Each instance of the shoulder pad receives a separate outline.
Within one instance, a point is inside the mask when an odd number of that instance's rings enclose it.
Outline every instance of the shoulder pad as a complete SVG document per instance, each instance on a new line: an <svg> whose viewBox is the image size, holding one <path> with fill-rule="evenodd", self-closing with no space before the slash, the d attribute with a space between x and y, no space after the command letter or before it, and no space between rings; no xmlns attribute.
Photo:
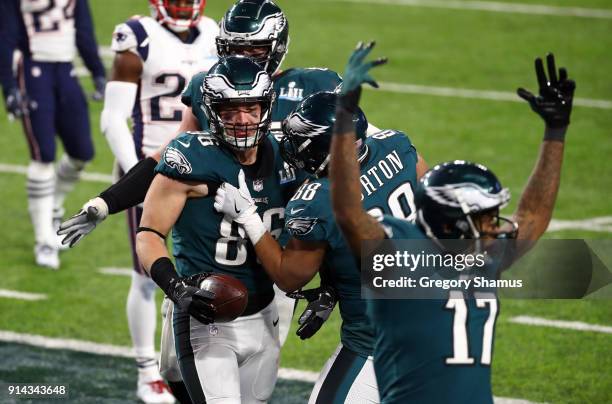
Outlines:
<svg viewBox="0 0 612 404"><path fill-rule="evenodd" d="M114 31L112 37L111 49L115 52L121 52L129 50L135 51L138 45L138 42L136 36L129 26L125 22L116 26Z"/></svg>
<svg viewBox="0 0 612 404"><path fill-rule="evenodd" d="M116 26L113 35L111 49L116 52L131 51L138 54L144 62L148 58L149 44L149 36L141 21L145 18L131 18L124 23Z"/></svg>

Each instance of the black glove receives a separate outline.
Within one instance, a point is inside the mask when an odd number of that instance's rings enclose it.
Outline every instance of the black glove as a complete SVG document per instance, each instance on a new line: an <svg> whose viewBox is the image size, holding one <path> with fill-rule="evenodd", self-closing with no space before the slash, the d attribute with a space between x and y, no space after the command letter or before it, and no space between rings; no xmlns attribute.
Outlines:
<svg viewBox="0 0 612 404"><path fill-rule="evenodd" d="M93 80L94 87L94 91L91 95L92 100L97 101L101 101L104 99L104 95L106 83L106 79L103 75L98 77L94 77Z"/></svg>
<svg viewBox="0 0 612 404"><path fill-rule="evenodd" d="M212 292L201 289L198 287L188 285L185 281L178 278L178 282L173 283L172 287L169 292L168 297L182 310L189 313L193 317L200 322L204 324L209 324L214 322L216 309L211 303L216 295Z"/></svg>
<svg viewBox="0 0 612 404"><path fill-rule="evenodd" d="M322 286L318 288L288 293L287 296L296 299L305 299L309 302L304 311L300 316L298 322L300 326L295 333L303 340L311 337L320 329L323 324L329 317L335 306L337 301L334 289L329 286Z"/></svg>
<svg viewBox="0 0 612 404"><path fill-rule="evenodd" d="M568 78L568 74L566 68L560 68L557 77L557 73L553 54L549 53L546 58L547 60L548 80L544 68L542 58L535 58L535 67L539 88L539 93L538 97L523 88L518 88L517 93L520 97L528 101L533 111L542 117L548 127L553 129L562 128L568 126L570 122L570 117L574 92L576 86L574 81Z"/></svg>
<svg viewBox="0 0 612 404"><path fill-rule="evenodd" d="M26 95L21 93L21 91L17 87L13 87L6 91L5 98L5 103L7 111L10 114L15 118L20 118L28 114L28 100Z"/></svg>
<svg viewBox="0 0 612 404"><path fill-rule="evenodd" d="M182 310L188 313L197 320L204 324L209 324L214 322L216 310L212 302L216 295L208 290L199 289L199 283L196 276L206 274L200 274L186 278L181 278L177 276L172 263L168 257L163 257L156 260L150 268L151 277L165 293L174 304Z"/></svg>

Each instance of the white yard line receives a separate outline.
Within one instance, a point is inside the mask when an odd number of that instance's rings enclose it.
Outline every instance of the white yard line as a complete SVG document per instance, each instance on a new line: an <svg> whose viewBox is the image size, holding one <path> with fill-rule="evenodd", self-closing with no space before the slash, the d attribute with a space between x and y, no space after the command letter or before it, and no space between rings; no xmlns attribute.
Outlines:
<svg viewBox="0 0 612 404"><path fill-rule="evenodd" d="M422 85L406 83L379 82L380 87L380 91L385 91L395 93L415 94L457 98L476 99L495 101L518 102L525 102L513 92L508 92L445 87ZM574 98L574 105L590 108L612 110L612 100L608 100L581 98ZM86 76L90 74L85 67L79 66L75 69L79 76ZM112 55L112 51L107 47L102 46L100 49L101 54L105 56ZM364 88L370 89L369 85Z"/></svg>
<svg viewBox="0 0 612 404"><path fill-rule="evenodd" d="M99 268L98 272L102 274L109 275L127 276L131 276L133 269L131 268L108 267L107 267L101 267L103 268Z"/></svg>
<svg viewBox="0 0 612 404"><path fill-rule="evenodd" d="M569 229L586 230L591 231L612 232L612 216L608 216L604 217L598 217L582 220L563 220L553 219L550 224L547 230L549 232L559 231Z"/></svg>
<svg viewBox="0 0 612 404"><path fill-rule="evenodd" d="M510 3L487 1L469 1L447 0L333 0L337 2L343 2L365 4L402 6L421 7L460 10L492 12L503 13L515 13L533 15L540 15L602 19L612 19L612 9L603 9L575 7L551 6L547 5Z"/></svg>
<svg viewBox="0 0 612 404"><path fill-rule="evenodd" d="M425 95L456 98L477 99L495 101L499 101L523 103L524 102L515 92L507 92L487 90L481 90L458 88L430 86L413 84L407 84L388 82L379 82L380 90L397 93ZM603 109L612 110L612 101L608 100L580 98L574 98L574 105L591 108ZM368 85L364 89L371 89Z"/></svg>
<svg viewBox="0 0 612 404"><path fill-rule="evenodd" d="M0 289L0 298L6 298L22 300L30 301L34 301L43 300L47 299L47 295L43 294L15 291L14 290Z"/></svg>
<svg viewBox="0 0 612 404"><path fill-rule="evenodd" d="M71 339L53 338L38 335L26 334L0 330L0 342L16 343L29 345L42 348L51 349L58 349L89 353L99 355L104 355L129 358L135 357L132 347L118 346ZM289 368L280 368L278 374L281 379L311 383L315 383L318 378L319 374L315 372ZM499 397L495 397L494 404L535 404L529 401L519 399Z"/></svg>
<svg viewBox="0 0 612 404"><path fill-rule="evenodd" d="M570 229L577 230L584 230L606 232L612 232L612 216L606 216L575 220L563 220L553 219L550 224L547 231L551 232ZM112 183L112 176L107 174L86 172L82 174L82 180L91 182ZM25 175L27 171L27 166L18 165L4 164L0 163L0 173L12 173ZM107 269L101 267L100 272ZM114 273L123 275L124 273ZM114 271L119 268L113 268Z"/></svg>
<svg viewBox="0 0 612 404"><path fill-rule="evenodd" d="M612 327L575 321L571 321L553 320L537 317L523 315L510 318L508 321L514 323L535 326L541 326L583 331L588 331L612 334Z"/></svg>
<svg viewBox="0 0 612 404"><path fill-rule="evenodd" d="M112 183L113 176L109 175L100 173L95 173L85 172L81 174L82 180L91 182ZM12 173L24 175L27 174L27 166L0 163L0 173Z"/></svg>

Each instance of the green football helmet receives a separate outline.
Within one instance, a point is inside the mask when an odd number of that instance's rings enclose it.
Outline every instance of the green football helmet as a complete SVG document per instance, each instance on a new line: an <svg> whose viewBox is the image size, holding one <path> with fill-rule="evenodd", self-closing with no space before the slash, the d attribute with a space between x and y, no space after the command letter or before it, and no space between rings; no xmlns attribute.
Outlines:
<svg viewBox="0 0 612 404"><path fill-rule="evenodd" d="M281 155L288 164L296 168L301 169L318 177L325 175L327 166L330 160L329 151L335 117L337 94L333 92L318 92L307 97L298 104L295 109L282 123L283 136L280 146ZM367 150L365 144L366 132L369 124L363 112L360 108L353 116L357 137L356 144L360 161L365 157Z"/></svg>
<svg viewBox="0 0 612 404"><path fill-rule="evenodd" d="M202 107L209 121L211 133L223 143L237 150L243 150L254 147L267 135L271 122L271 111L275 98L275 94L270 76L256 63L252 59L242 56L230 56L221 59L211 67L204 79L201 88L203 96ZM223 109L238 105L248 105L259 104L261 108L259 122L244 124L224 122L221 117Z"/></svg>
<svg viewBox="0 0 612 404"><path fill-rule="evenodd" d="M517 224L509 219L499 216L499 210L507 205L510 199L510 193L508 189L503 187L497 178L489 169L482 165L460 160L439 164L428 171L420 180L415 193L415 202L417 209L417 222L425 231L428 237L435 239L481 239L485 234L476 226L474 218L482 214L495 213L498 229L502 222L509 222L511 230L507 232L498 232L493 235L497 238L515 238L518 229Z"/></svg>
<svg viewBox="0 0 612 404"><path fill-rule="evenodd" d="M287 51L289 40L287 19L281 9L273 2L269 0L240 0L229 9L221 21L220 26L220 32L216 39L217 49L219 57L241 54L252 57L271 75L278 69ZM252 52L257 48L266 50L260 55Z"/></svg>

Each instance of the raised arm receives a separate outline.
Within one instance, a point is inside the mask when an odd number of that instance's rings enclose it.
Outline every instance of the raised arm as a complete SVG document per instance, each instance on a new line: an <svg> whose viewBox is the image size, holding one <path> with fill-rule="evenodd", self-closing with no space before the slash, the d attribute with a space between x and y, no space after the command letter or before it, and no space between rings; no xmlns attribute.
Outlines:
<svg viewBox="0 0 612 404"><path fill-rule="evenodd" d="M535 68L539 86L539 95L536 96L521 87L517 91L519 96L528 101L532 109L541 116L545 123L544 137L535 166L519 201L518 207L512 218L518 223L518 239L535 241L540 238L547 228L551 219L559 187L563 157L565 136L570 120L575 82L569 78L566 69L562 67L557 74L553 54L548 54L547 59L548 79L545 74L542 58L535 59Z"/></svg>
<svg viewBox="0 0 612 404"><path fill-rule="evenodd" d="M354 125L352 117L358 105L362 83L367 83L375 87L379 87L368 72L371 68L386 63L386 59L379 59L368 62L363 62L375 44L371 43L365 45L360 42L348 61L344 78L344 82L337 105L333 137L330 150L330 177L332 206L336 220L355 255L361 255L361 241L383 239L385 236L382 228L377 221L364 210L361 201L361 185L359 180L360 174L355 145L356 138Z"/></svg>

